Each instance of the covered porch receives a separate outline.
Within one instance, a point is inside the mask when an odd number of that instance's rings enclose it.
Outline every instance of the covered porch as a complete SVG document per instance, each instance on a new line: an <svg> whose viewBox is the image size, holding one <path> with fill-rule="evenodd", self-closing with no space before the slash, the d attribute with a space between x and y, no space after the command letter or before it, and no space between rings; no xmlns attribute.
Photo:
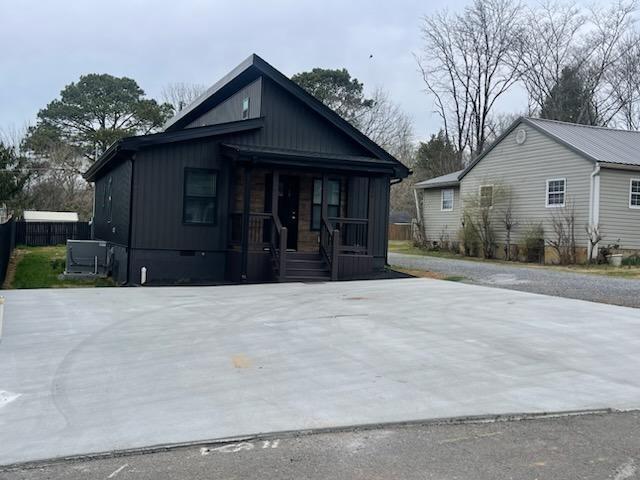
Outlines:
<svg viewBox="0 0 640 480"><path fill-rule="evenodd" d="M386 231L388 223L388 192L390 173L379 161L375 163L366 158L224 145L224 153L233 159L230 182L227 275L230 280L250 282L271 281L323 281L367 277L372 275L376 268L383 268L386 255ZM381 231L385 232L383 252L379 249ZM373 252L377 243L378 262Z"/></svg>

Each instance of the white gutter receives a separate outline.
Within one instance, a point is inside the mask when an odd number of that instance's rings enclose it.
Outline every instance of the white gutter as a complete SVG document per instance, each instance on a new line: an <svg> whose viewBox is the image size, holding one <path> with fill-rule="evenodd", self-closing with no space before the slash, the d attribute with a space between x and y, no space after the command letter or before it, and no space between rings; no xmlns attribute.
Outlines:
<svg viewBox="0 0 640 480"><path fill-rule="evenodd" d="M592 230L597 227L599 228L599 218L600 196L600 171L601 167L600 163L596 163L593 171L590 176L590 192L589 215L589 225ZM589 253L590 259L595 259L598 255L598 246L596 243L594 250Z"/></svg>

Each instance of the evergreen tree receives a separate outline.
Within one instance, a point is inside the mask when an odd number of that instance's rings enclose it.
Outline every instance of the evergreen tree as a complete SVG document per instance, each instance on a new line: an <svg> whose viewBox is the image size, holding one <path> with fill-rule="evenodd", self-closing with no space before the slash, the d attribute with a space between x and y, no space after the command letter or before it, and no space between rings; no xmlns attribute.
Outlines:
<svg viewBox="0 0 640 480"><path fill-rule="evenodd" d="M563 121L573 123L592 125L596 124L596 117L591 96L582 76L577 68L569 67L565 67L562 71L559 81L553 86L550 93L546 98L540 112L540 118Z"/></svg>

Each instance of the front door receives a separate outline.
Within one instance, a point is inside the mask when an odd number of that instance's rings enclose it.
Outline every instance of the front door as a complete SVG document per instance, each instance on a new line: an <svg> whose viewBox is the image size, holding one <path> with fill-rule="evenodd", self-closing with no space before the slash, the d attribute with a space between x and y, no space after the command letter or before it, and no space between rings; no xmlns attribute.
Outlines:
<svg viewBox="0 0 640 480"><path fill-rule="evenodd" d="M287 249L297 250L298 232L299 191L299 176L281 175L279 179L278 210L278 215L283 226L287 228Z"/></svg>

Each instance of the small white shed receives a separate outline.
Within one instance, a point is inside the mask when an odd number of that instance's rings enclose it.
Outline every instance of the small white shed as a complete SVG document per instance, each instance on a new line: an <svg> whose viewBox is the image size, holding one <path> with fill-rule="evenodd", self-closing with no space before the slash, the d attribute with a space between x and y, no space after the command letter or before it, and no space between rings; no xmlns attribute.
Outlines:
<svg viewBox="0 0 640 480"><path fill-rule="evenodd" d="M54 223L63 222L69 222L71 223L79 221L78 213L76 212L41 211L29 210L24 210L23 215L25 222L56 222Z"/></svg>

